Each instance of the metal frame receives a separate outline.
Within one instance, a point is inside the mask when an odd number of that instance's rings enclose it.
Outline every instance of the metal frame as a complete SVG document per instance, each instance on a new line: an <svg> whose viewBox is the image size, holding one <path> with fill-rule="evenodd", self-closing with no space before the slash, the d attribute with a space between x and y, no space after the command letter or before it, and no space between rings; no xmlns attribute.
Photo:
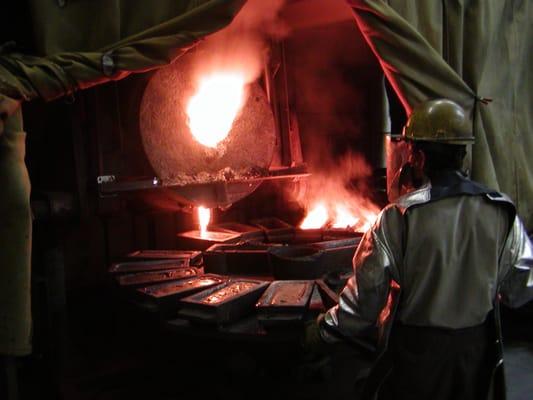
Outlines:
<svg viewBox="0 0 533 400"><path fill-rule="evenodd" d="M213 207L226 207L243 197L244 193L251 194L264 180L296 179L308 176L307 166L303 161L298 126L295 113L291 111L288 81L285 60L284 41L271 42L270 58L265 62L263 75L260 81L267 95L274 116L277 134L279 139L272 164L266 175L237 180L181 185L163 181L159 177L150 175L142 177L134 176L121 176L120 168L115 171L106 164L123 165L120 159L127 151L125 131L129 128L122 123L120 103L127 99L120 99L120 85L127 85L127 82L113 83L114 87L108 87L92 97L93 102L89 108L94 108L95 115L101 115L105 108L105 114L115 114L102 121L96 121L93 128L97 130L95 151L98 159L96 167L98 172L96 181L99 195L103 197L117 196L123 193L150 190L170 189L183 199L183 204L200 203ZM141 95L147 79L141 77L136 80L132 78L131 89L132 95ZM109 148L116 153L117 158L110 161ZM109 132L109 123L116 132ZM115 113L109 113L109 107L113 109Z"/></svg>

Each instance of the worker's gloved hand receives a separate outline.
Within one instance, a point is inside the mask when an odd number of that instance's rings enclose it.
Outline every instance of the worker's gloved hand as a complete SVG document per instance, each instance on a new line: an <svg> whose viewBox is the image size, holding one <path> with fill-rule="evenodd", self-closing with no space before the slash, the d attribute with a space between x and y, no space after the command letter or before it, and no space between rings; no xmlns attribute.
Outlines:
<svg viewBox="0 0 533 400"><path fill-rule="evenodd" d="M317 379L322 380L327 380L331 373L330 359L327 344L322 338L320 334L318 320L319 322L322 315L316 320L314 319L305 323L302 341L302 346L303 352L300 367L299 365L298 373L300 378L305 381L310 380L316 381Z"/></svg>
<svg viewBox="0 0 533 400"><path fill-rule="evenodd" d="M0 94L0 134L1 136L4 130L4 126L5 122L9 116L13 114L20 106L20 101L13 99L2 94Z"/></svg>
<svg viewBox="0 0 533 400"><path fill-rule="evenodd" d="M316 319L310 320L305 323L302 341L302 346L304 353L307 353L310 357L325 354L326 350L327 343L323 340L320 334L319 321L323 318L323 314L321 314Z"/></svg>

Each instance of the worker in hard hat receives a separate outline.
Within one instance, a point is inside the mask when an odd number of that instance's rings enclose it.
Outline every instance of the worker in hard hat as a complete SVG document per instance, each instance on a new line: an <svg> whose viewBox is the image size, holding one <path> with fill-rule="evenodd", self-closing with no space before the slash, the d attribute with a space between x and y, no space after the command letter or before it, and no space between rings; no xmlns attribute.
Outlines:
<svg viewBox="0 0 533 400"><path fill-rule="evenodd" d="M498 309L499 300L511 307L520 306L533 298L533 247L511 201L508 197L469 179L462 170L467 145L473 143L472 124L458 104L445 98L423 102L414 108L404 128L402 139L408 152L398 180L407 192L382 210L374 225L365 234L353 258L354 273L340 294L339 303L319 318L318 323L309 326L306 333L307 342L313 342L313 338L323 342L347 341L365 349L376 357L365 385L363 398L396 399L486 399L490 391L497 399L505 395L503 381L494 377L503 378Z"/></svg>

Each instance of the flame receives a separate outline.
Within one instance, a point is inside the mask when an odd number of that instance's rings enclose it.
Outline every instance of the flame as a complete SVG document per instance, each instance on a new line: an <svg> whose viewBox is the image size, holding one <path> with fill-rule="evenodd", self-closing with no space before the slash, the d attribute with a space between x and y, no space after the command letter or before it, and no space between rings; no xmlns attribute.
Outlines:
<svg viewBox="0 0 533 400"><path fill-rule="evenodd" d="M191 98L187 107L188 123L193 137L200 143L208 147L215 148L219 142L226 138L238 113L242 106L244 101L244 94L245 78L243 74L226 72L219 72L204 77L200 80L198 90Z"/></svg>
<svg viewBox="0 0 533 400"><path fill-rule="evenodd" d="M328 215L328 211L324 203L320 203L315 205L308 214L303 221L300 226L303 229L316 229L321 227L327 223L329 217Z"/></svg>
<svg viewBox="0 0 533 400"><path fill-rule="evenodd" d="M372 225L377 217L377 211L360 207L354 208L358 211L353 211L348 205L341 202L331 201L332 202L321 201L312 207L300 225L300 229L316 229L328 226L335 228L349 228L361 232L368 230Z"/></svg>
<svg viewBox="0 0 533 400"><path fill-rule="evenodd" d="M355 226L360 219L354 215L349 211L347 207L341 204L337 204L335 207L335 218L332 226L335 228L345 228Z"/></svg>
<svg viewBox="0 0 533 400"><path fill-rule="evenodd" d="M204 208L206 207L199 206L197 212L198 210L198 217L200 229L200 235L201 237L205 237L207 232L207 227L209 224L211 217L211 210L208 208Z"/></svg>
<svg viewBox="0 0 533 400"><path fill-rule="evenodd" d="M365 232L371 228L373 223L377 217L377 215L374 215L372 218L367 220L359 229L359 231L364 232Z"/></svg>

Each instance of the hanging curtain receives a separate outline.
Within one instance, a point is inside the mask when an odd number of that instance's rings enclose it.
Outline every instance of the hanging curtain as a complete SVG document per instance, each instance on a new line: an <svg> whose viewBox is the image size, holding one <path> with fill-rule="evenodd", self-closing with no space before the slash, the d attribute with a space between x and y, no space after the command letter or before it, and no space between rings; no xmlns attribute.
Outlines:
<svg viewBox="0 0 533 400"><path fill-rule="evenodd" d="M0 57L0 93L16 99L29 100L39 97L50 100L111 80L121 79L133 72L142 72L168 64L180 56L203 37L228 25L246 0L191 0L187 1L163 0L152 1L124 0L59 1L63 6L37 0L29 0L30 25L33 30L33 53L22 52L15 46L4 45Z"/></svg>
<svg viewBox="0 0 533 400"><path fill-rule="evenodd" d="M529 0L425 0L421 1L389 0L347 0L354 12L356 22L380 63L384 72L409 115L413 105L426 100L441 97L452 99L464 107L472 120L476 142L471 151L471 172L472 178L507 194L514 200L528 230L533 230L533 159L529 154L533 152L532 76L533 54L533 6ZM494 99L489 104L483 104L486 98Z"/></svg>
<svg viewBox="0 0 533 400"><path fill-rule="evenodd" d="M30 184L24 160L26 135L23 129L21 108L12 99L28 101L39 97L48 100L71 94L77 90L124 77L133 72L140 72L166 65L180 56L203 37L228 25L246 0L149 0L30 0L26 2L7 2L0 16L0 74L0 239L0 355L22 356L31 353L31 302L30 296L32 220L30 206Z"/></svg>

